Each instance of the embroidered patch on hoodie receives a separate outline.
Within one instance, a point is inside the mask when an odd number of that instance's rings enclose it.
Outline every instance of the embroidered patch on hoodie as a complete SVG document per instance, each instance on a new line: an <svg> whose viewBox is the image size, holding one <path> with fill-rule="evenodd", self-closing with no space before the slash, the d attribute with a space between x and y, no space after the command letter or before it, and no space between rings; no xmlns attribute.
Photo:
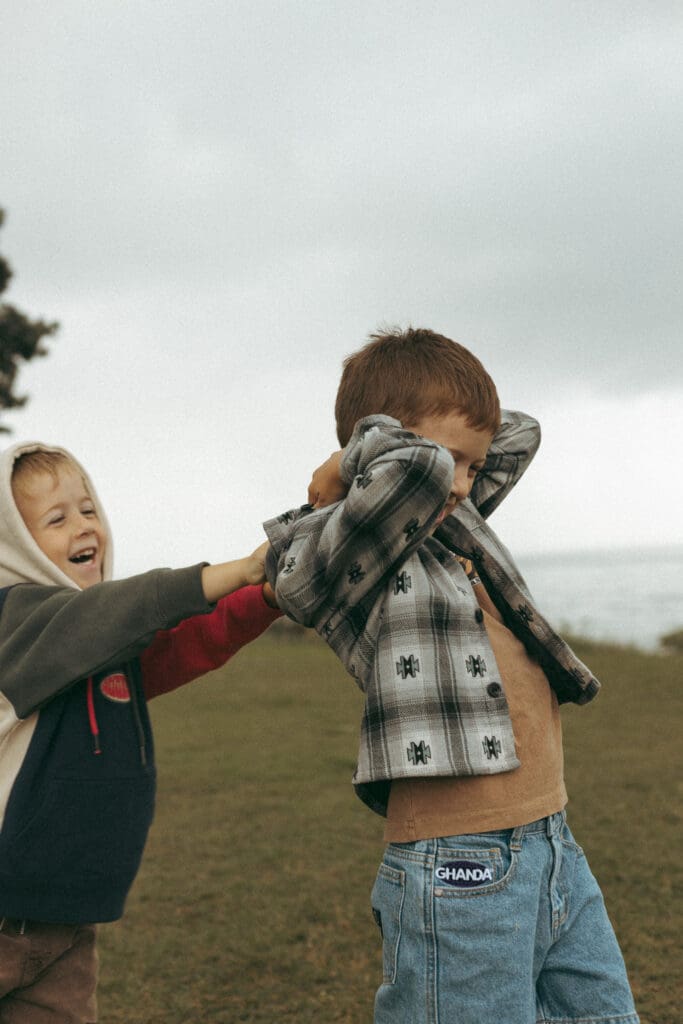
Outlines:
<svg viewBox="0 0 683 1024"><path fill-rule="evenodd" d="M104 678L99 685L100 691L105 697L114 702L123 703L130 702L131 697L127 679L125 675L121 673L114 673Z"/></svg>
<svg viewBox="0 0 683 1024"><path fill-rule="evenodd" d="M493 875L491 867L479 862L463 860L451 861L439 866L435 869L436 880L440 883L460 888L470 888L493 882Z"/></svg>

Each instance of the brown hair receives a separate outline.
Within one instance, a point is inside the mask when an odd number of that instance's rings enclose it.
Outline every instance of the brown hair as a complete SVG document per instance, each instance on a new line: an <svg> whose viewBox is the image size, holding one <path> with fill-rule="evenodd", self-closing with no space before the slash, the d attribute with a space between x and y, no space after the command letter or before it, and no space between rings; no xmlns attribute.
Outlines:
<svg viewBox="0 0 683 1024"><path fill-rule="evenodd" d="M39 449L21 454L15 461L12 468L12 489L25 493L29 477L42 473L49 473L56 481L59 468L67 466L77 472L81 472L76 463L65 453L52 450Z"/></svg>
<svg viewBox="0 0 683 1024"><path fill-rule="evenodd" d="M431 330L411 327L404 330L396 328L369 335L369 343L345 360L336 399L335 412L338 438L342 447L348 443L357 420L370 414L387 414L410 426L425 416L443 414L456 411L466 416L469 427L495 432L500 424L500 406L495 384L479 360L463 346Z"/></svg>

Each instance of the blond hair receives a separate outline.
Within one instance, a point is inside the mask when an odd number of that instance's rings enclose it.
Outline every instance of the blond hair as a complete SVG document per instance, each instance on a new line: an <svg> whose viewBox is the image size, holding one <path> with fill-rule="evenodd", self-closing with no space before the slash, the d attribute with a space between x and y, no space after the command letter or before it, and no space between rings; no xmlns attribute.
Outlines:
<svg viewBox="0 0 683 1024"><path fill-rule="evenodd" d="M80 468L68 454L59 451L40 449L21 454L15 461L12 468L12 476L11 480L13 492L26 493L30 478L40 474L49 474L56 481L58 477L58 472L60 468L68 467L76 472L81 473Z"/></svg>

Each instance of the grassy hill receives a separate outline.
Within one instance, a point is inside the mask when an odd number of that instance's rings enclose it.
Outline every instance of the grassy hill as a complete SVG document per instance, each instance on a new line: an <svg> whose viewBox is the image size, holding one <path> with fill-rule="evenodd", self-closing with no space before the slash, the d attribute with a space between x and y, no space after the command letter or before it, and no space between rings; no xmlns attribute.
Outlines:
<svg viewBox="0 0 683 1024"><path fill-rule="evenodd" d="M109 1024L335 1024L371 1024L373 993L381 977L379 936L369 910L369 894L382 852L382 822L357 800L349 783L355 762L361 694L320 641L299 642L267 636L243 651L221 671L152 704L160 778L157 816L143 864L123 922L101 928L101 1019ZM571 825L601 883L625 955L643 1024L678 1024L683 997L680 969L681 798L683 757L681 743L683 655L660 656L577 641L576 647L605 685L598 699L588 707L563 709Z"/></svg>

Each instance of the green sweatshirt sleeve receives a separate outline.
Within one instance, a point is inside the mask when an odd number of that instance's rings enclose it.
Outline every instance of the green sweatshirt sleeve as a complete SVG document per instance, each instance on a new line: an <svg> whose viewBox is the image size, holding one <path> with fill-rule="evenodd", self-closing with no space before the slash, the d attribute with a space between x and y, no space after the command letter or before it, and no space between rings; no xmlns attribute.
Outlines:
<svg viewBox="0 0 683 1024"><path fill-rule="evenodd" d="M85 590L28 584L17 585L9 591L0 619L0 688L19 718L24 718L71 684L107 667L139 655L148 646L157 630L171 628L187 617L208 612L214 607L205 600L201 582L202 564L178 570L158 569L120 581L103 582Z"/></svg>

